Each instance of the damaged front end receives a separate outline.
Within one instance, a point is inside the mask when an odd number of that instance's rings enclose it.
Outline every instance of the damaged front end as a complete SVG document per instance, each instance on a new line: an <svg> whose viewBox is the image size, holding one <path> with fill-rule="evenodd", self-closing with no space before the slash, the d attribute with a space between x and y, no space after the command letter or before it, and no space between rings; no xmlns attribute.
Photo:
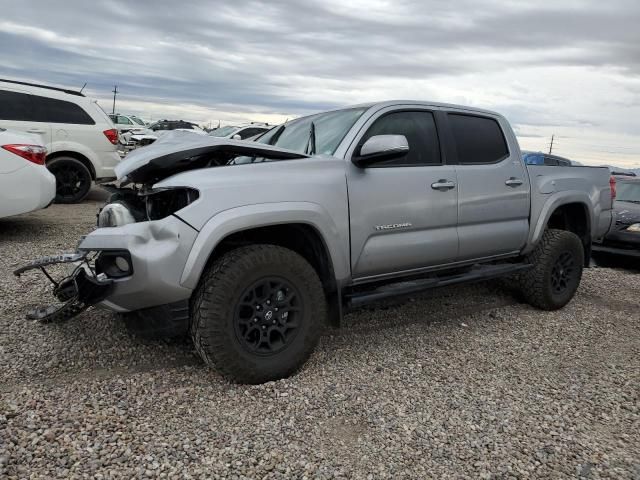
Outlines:
<svg viewBox="0 0 640 480"><path fill-rule="evenodd" d="M54 285L53 294L60 304L34 308L27 313L26 318L33 320L37 320L43 323L66 321L74 317L89 307L107 298L113 289L113 280L103 272L97 273L95 257L91 257L87 251L70 254L63 254L56 256L42 257L14 271L15 275L19 277L27 271L36 269L41 271L50 281ZM70 274L59 280L55 279L46 268L62 264L71 265L73 268Z"/></svg>
<svg viewBox="0 0 640 480"><path fill-rule="evenodd" d="M180 211L198 200L201 193L194 187L153 187L160 181L181 172L196 169L208 170L217 167L235 167L247 163L304 158L308 155L267 145L196 135L181 136L177 134L164 137L151 145L132 152L115 168L119 185L100 185L111 194L108 202L98 213L97 228L81 240L75 253L40 258L16 270L13 274L20 276L29 271L40 270L52 283L56 305L36 308L29 312L26 317L44 322L63 321L72 318L96 303L117 312L129 312L161 305L188 301L193 289L181 285L181 277L189 254L199 231L180 217ZM68 268L63 274L56 275L49 272L58 268Z"/></svg>

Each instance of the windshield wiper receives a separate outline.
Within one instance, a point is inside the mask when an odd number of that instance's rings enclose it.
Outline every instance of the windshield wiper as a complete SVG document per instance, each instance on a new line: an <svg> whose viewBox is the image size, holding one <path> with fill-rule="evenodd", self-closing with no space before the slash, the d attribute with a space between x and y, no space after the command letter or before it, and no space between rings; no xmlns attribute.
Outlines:
<svg viewBox="0 0 640 480"><path fill-rule="evenodd" d="M316 132L315 123L311 122L308 142L304 153L310 155L315 155L316 153Z"/></svg>
<svg viewBox="0 0 640 480"><path fill-rule="evenodd" d="M617 201L633 203L638 204L640 204L640 200L634 200L620 199L616 199Z"/></svg>
<svg viewBox="0 0 640 480"><path fill-rule="evenodd" d="M268 143L270 145L275 145L275 144L285 129L286 127L286 122L282 124L281 124L273 134L270 139Z"/></svg>

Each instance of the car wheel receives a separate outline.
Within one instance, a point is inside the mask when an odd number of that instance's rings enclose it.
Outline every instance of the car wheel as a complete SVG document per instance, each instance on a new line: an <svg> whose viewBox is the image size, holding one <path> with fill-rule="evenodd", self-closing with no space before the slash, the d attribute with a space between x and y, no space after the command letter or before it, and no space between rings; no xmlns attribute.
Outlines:
<svg viewBox="0 0 640 480"><path fill-rule="evenodd" d="M271 245L253 245L232 250L215 261L204 273L192 301L191 335L196 349L204 361L231 380L240 383L256 384L287 377L299 369L308 359L320 338L326 319L326 306L323 288L315 269L299 254L283 247Z"/></svg>
<svg viewBox="0 0 640 480"><path fill-rule="evenodd" d="M526 302L538 308L545 310L555 310L563 307L572 299L580 283L584 264L584 251L582 243L578 236L571 232L562 230L548 229L534 251L528 257L528 261L534 266L518 277L519 289Z"/></svg>
<svg viewBox="0 0 640 480"><path fill-rule="evenodd" d="M56 179L56 191L55 202L67 204L80 202L87 196L91 187L92 180L90 171L83 163L76 159L71 157L58 157L47 163L47 167Z"/></svg>

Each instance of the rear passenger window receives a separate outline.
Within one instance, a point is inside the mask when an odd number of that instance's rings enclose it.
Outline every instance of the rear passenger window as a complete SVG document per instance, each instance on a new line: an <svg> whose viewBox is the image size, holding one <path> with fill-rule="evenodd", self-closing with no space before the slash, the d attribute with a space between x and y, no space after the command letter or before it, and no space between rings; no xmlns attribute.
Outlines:
<svg viewBox="0 0 640 480"><path fill-rule="evenodd" d="M35 121L33 115L33 106L31 102L30 95L15 92L0 90L0 119L3 120L26 121Z"/></svg>
<svg viewBox="0 0 640 480"><path fill-rule="evenodd" d="M431 112L421 111L401 111L387 114L377 119L371 126L360 142L361 146L370 138L377 135L405 135L409 145L409 152L402 157L376 163L374 167L383 166L412 166L441 164L440 147L434 117Z"/></svg>
<svg viewBox="0 0 640 480"><path fill-rule="evenodd" d="M463 164L485 164L496 163L507 157L509 153L503 133L497 121L490 118L460 114L448 114L457 151L458 163Z"/></svg>
<svg viewBox="0 0 640 480"><path fill-rule="evenodd" d="M71 102L51 98L31 95L34 105L36 121L52 123L80 124L93 125L95 124L94 120L79 106Z"/></svg>
<svg viewBox="0 0 640 480"><path fill-rule="evenodd" d="M56 123L81 124L95 125L94 120L79 106L71 102L28 94L8 91L0 90L0 119L5 120Z"/></svg>

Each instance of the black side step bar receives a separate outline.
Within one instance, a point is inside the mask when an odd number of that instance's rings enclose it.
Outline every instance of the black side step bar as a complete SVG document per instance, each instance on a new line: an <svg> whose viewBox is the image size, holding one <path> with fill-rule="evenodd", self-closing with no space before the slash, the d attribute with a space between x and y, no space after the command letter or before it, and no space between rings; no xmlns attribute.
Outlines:
<svg viewBox="0 0 640 480"><path fill-rule="evenodd" d="M487 280L520 272L531 268L532 264L487 264L475 266L466 272L452 275L445 275L410 281L403 281L382 286L370 291L347 293L344 298L346 308L351 309L359 307L388 298L413 294L429 289L462 283L468 283Z"/></svg>

